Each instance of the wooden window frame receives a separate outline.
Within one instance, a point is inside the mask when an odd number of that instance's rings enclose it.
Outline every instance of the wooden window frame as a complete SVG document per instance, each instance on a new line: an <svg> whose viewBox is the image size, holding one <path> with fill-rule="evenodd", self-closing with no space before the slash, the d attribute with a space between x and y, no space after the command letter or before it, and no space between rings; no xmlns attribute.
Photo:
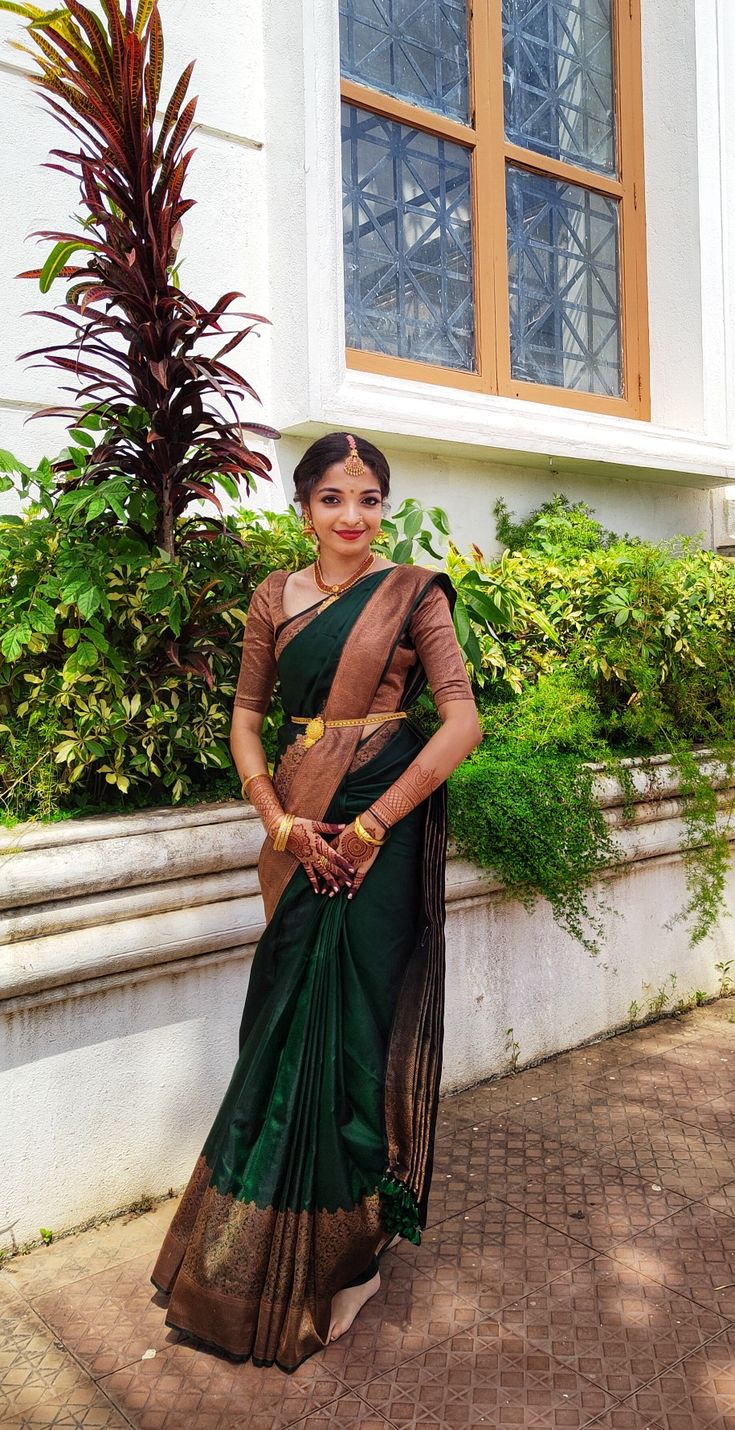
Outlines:
<svg viewBox="0 0 735 1430"><path fill-rule="evenodd" d="M473 372L346 347L346 363L350 369L501 396L648 421L650 417L650 363L648 333L640 0L612 0L617 172L614 177L536 153L506 140L503 89L503 41L501 0L469 0L470 124L465 124L341 76L340 97L346 103L471 149L473 277L477 371ZM624 396L614 397L517 379L511 374L506 188L507 164L540 175L574 184L619 201L620 322ZM478 85L477 75L496 76L495 82Z"/></svg>

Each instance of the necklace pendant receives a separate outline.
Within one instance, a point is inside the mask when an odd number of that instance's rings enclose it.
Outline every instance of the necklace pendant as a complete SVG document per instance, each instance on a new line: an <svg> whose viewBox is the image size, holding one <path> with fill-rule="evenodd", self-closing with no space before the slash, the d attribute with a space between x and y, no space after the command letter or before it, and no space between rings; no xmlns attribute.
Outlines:
<svg viewBox="0 0 735 1430"><path fill-rule="evenodd" d="M324 610L338 599L337 594L331 595L320 604L319 609L320 612Z"/></svg>

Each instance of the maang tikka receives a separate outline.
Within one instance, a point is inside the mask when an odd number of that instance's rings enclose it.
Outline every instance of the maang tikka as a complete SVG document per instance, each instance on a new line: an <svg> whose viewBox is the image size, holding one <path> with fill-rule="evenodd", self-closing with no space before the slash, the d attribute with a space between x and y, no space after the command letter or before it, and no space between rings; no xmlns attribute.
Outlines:
<svg viewBox="0 0 735 1430"><path fill-rule="evenodd" d="M347 441L350 446L351 450L345 461L344 466L345 475L351 478L358 479L364 478L366 474L366 469L365 464L357 451L356 441L354 436L350 434L345 434Z"/></svg>

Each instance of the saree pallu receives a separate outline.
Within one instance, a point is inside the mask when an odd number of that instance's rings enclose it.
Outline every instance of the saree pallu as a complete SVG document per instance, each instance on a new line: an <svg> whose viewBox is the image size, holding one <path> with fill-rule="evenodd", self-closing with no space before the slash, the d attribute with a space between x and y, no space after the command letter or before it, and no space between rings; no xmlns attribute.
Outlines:
<svg viewBox="0 0 735 1430"><path fill-rule="evenodd" d="M332 1298L339 1289L369 1279L396 1231L418 1244L426 1221L442 1060L444 1005L444 890L446 847L446 787L444 783L395 826L355 895L315 895L303 866L289 853L277 854L266 839L258 863L268 923L255 949L239 1035L239 1054L232 1078L157 1258L151 1279L158 1289L171 1295L165 1323L240 1359L290 1372L327 1343ZM366 714L393 647L431 580L449 581L423 568L401 567L375 572L309 619L280 650L278 668L284 711L330 718ZM393 783L426 743L411 717L391 724L390 739L360 741L361 727L328 730L317 744L305 750L302 729L285 718L273 778L285 808L308 817L349 822ZM404 708L427 680L420 665L404 693Z"/></svg>

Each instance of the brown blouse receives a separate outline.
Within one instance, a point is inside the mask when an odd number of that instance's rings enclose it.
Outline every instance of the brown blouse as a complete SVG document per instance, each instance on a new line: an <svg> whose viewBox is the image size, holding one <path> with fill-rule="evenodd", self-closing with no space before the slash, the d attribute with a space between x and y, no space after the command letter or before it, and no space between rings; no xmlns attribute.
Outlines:
<svg viewBox="0 0 735 1430"><path fill-rule="evenodd" d="M414 610L406 632L395 648L391 662L376 692L371 707L374 712L400 709L407 677L418 660L422 663L436 706L453 699L475 699L457 639L448 600L440 585L432 582ZM289 618L283 610L282 593L289 571L273 571L261 582L252 594L243 639L240 669L234 704L264 714L268 708L277 677L277 657L284 644L314 616L312 609ZM279 629L286 620L288 624L280 634Z"/></svg>

